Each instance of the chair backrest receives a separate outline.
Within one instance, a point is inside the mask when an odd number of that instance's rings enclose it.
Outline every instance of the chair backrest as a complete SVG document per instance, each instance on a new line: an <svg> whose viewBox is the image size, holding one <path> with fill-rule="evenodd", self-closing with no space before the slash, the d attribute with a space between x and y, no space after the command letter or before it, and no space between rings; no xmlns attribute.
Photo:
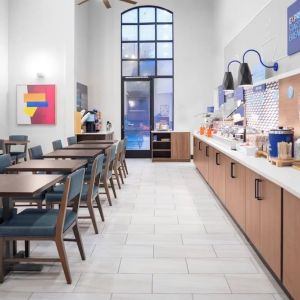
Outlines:
<svg viewBox="0 0 300 300"><path fill-rule="evenodd" d="M113 144L110 148L111 148L111 154L110 163L109 170L112 171L117 157L116 155L117 149L117 144Z"/></svg>
<svg viewBox="0 0 300 300"><path fill-rule="evenodd" d="M77 139L76 136L71 136L73 137L68 137L67 140L69 146L77 143Z"/></svg>
<svg viewBox="0 0 300 300"><path fill-rule="evenodd" d="M56 140L52 142L53 150L55 150L53 151L58 150L63 148L62 141L60 140Z"/></svg>
<svg viewBox="0 0 300 300"><path fill-rule="evenodd" d="M33 160L39 160L43 159L43 154L42 147L39 145L28 149L30 159Z"/></svg>
<svg viewBox="0 0 300 300"><path fill-rule="evenodd" d="M68 203L72 202L73 206L72 210L77 214L78 214L78 208L79 208L82 189L84 178L85 170L86 169L82 168L69 175L66 180L65 184L65 188L60 206L56 227L56 235L60 237L61 237L63 231L66 213Z"/></svg>
<svg viewBox="0 0 300 300"><path fill-rule="evenodd" d="M124 161L126 157L126 152L128 143L128 139L126 136L123 140L123 148L121 160Z"/></svg>
<svg viewBox="0 0 300 300"><path fill-rule="evenodd" d="M103 170L101 178L103 178L100 180L104 180L107 179L110 167L111 161L112 149L110 146L107 150L106 148L104 159L103 166Z"/></svg>
<svg viewBox="0 0 300 300"><path fill-rule="evenodd" d="M6 168L10 166L11 166L12 162L11 157L9 154L3 154L5 155L0 155L0 174L4 174L6 172Z"/></svg>
<svg viewBox="0 0 300 300"><path fill-rule="evenodd" d="M5 154L5 150L6 152L4 144L4 140L0 139L0 150L1 154Z"/></svg>
<svg viewBox="0 0 300 300"><path fill-rule="evenodd" d="M118 144L117 150L115 163L115 167L117 167L117 169L120 164L122 160L122 156L124 147L124 142L122 139Z"/></svg>
<svg viewBox="0 0 300 300"><path fill-rule="evenodd" d="M10 135L9 138L9 140L14 141L26 141L28 140L28 136L24 135Z"/></svg>

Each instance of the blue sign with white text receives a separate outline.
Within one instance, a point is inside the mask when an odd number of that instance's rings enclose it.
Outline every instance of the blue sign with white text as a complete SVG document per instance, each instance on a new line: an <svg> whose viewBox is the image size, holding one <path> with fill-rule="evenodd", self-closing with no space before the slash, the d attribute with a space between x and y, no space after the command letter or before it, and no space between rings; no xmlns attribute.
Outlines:
<svg viewBox="0 0 300 300"><path fill-rule="evenodd" d="M296 53L300 51L300 1L296 1L295 3L288 7L288 18L287 22L288 28L288 55L291 55Z"/></svg>

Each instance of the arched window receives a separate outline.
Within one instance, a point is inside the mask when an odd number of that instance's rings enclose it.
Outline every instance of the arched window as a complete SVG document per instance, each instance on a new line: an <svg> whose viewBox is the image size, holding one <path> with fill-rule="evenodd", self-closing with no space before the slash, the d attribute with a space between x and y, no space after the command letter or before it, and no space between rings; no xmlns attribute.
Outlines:
<svg viewBox="0 0 300 300"><path fill-rule="evenodd" d="M151 129L156 129L161 125L167 125L170 129L174 129L174 71L173 12L160 7L150 6L141 6L125 11L121 17L121 69L123 96L122 105L122 135L128 137L129 143L128 150L150 150L151 142L149 138Z"/></svg>

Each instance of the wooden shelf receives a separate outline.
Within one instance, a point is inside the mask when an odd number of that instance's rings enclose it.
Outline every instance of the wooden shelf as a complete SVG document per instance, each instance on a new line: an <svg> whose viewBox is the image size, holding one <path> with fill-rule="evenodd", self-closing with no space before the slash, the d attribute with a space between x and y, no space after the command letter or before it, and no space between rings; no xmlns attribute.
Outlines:
<svg viewBox="0 0 300 300"><path fill-rule="evenodd" d="M169 152L172 150L170 149L153 149L153 152Z"/></svg>

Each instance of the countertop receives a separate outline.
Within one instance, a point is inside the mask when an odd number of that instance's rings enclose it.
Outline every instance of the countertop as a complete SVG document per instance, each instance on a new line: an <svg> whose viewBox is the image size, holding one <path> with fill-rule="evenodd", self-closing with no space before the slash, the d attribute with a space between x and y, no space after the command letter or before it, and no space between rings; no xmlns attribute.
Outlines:
<svg viewBox="0 0 300 300"><path fill-rule="evenodd" d="M80 133L76 135L106 135L113 134L114 132L112 129L111 131L106 131L92 132Z"/></svg>
<svg viewBox="0 0 300 300"><path fill-rule="evenodd" d="M195 137L209 145L236 161L253 171L259 174L265 178L278 185L295 196L300 198L300 171L297 170L291 167L277 167L271 164L267 159L263 158L257 158L252 156L248 156L242 152L231 150L228 145L227 147L219 141L214 140L214 138L209 138L205 136L202 136L198 133L194 133Z"/></svg>

